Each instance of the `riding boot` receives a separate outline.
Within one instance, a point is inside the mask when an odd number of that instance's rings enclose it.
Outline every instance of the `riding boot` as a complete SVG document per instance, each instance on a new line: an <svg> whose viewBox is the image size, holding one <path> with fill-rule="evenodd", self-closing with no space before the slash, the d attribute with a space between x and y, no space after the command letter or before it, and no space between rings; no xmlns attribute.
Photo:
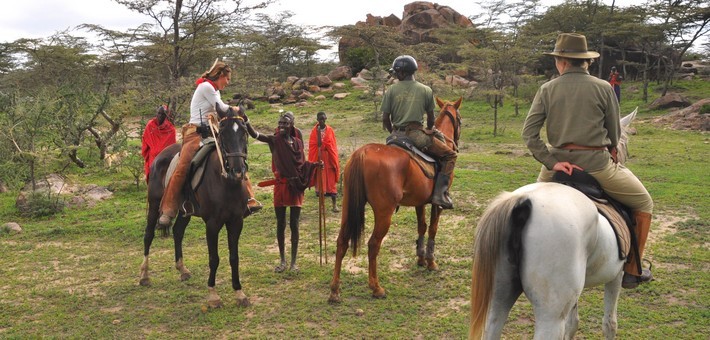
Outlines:
<svg viewBox="0 0 710 340"><path fill-rule="evenodd" d="M263 208L263 205L257 200L256 200L255 196L250 179L248 177L245 182L246 187L249 197L248 201L247 202L247 212L245 213L245 217L250 215L259 211Z"/></svg>
<svg viewBox="0 0 710 340"><path fill-rule="evenodd" d="M200 135L196 133L194 125L186 124L183 128L183 143L177 165L171 177L163 195L160 208L161 215L158 221L159 226L165 228L170 227L173 219L177 214L179 203L182 196L182 190L188 176L191 161L200 146Z"/></svg>
<svg viewBox="0 0 710 340"><path fill-rule="evenodd" d="M439 173L436 178L434 189L432 197L432 204L440 207L443 209L453 209L453 203L449 195L448 188L449 190L450 180L453 170L453 162L442 162L442 169Z"/></svg>
<svg viewBox="0 0 710 340"><path fill-rule="evenodd" d="M627 289L636 288L639 284L651 281L653 277L650 269L643 269L638 267L635 253L632 250L624 266L624 275L622 281L622 287ZM643 255L650 228L652 215L644 212L635 212L634 215L636 222L636 228L633 230L637 239L638 247L639 259L643 259Z"/></svg>

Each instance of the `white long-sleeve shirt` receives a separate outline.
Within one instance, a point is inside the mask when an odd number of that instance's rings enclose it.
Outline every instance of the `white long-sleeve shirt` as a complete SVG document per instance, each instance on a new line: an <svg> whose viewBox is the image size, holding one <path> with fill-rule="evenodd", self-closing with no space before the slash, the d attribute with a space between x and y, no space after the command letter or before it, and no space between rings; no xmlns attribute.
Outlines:
<svg viewBox="0 0 710 340"><path fill-rule="evenodd" d="M189 123L199 125L203 123L207 124L208 114L216 112L216 105L220 105L221 110L226 111L229 109L229 105L224 103L221 98L220 91L215 89L209 82L205 81L198 85L192 97L190 109L190 118Z"/></svg>

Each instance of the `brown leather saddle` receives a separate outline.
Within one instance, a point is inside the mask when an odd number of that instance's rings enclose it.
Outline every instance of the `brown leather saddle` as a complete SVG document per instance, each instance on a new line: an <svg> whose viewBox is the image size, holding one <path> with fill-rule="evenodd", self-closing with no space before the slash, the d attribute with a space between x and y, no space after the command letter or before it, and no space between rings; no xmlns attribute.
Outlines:
<svg viewBox="0 0 710 340"><path fill-rule="evenodd" d="M422 151L414 145L410 139L405 136L389 135L386 140L386 145L391 145L399 147L409 154L412 159L417 163L427 178L434 179L439 170L439 164L437 160Z"/></svg>
<svg viewBox="0 0 710 340"><path fill-rule="evenodd" d="M214 138L209 137L202 140L200 147L191 161L189 173L182 194L180 207L187 216L191 216L199 205L195 199L194 194L204 178L204 171L210 154L216 150L216 144ZM169 164L163 184L166 187L176 168L180 155L179 151L173 158Z"/></svg>
<svg viewBox="0 0 710 340"><path fill-rule="evenodd" d="M586 195L597 207L599 213L607 219L611 225L616 235L620 259L626 259L628 255L632 250L638 254L637 244L634 233L630 229L635 227L635 221L632 213L630 209L606 194L594 177L583 171L574 170L571 176L559 171L554 174L553 181L559 183L575 188Z"/></svg>

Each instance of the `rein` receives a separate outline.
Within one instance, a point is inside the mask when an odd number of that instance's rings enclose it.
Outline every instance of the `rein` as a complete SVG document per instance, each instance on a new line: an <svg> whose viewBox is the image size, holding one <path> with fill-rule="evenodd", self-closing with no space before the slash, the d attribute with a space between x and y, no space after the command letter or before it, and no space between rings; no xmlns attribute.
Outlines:
<svg viewBox="0 0 710 340"><path fill-rule="evenodd" d="M454 150L458 153L458 142L460 134L460 119L458 113L455 118L452 113L445 109L449 106L454 106L451 104L446 104L441 111L445 113L451 121L454 131L453 130L454 139L451 138L441 133L445 140L452 143L454 146Z"/></svg>
<svg viewBox="0 0 710 340"><path fill-rule="evenodd" d="M218 128L214 122L210 118L209 123L210 128L213 138L219 143L216 143L216 148L222 171L222 176L226 178L229 177L225 168L225 162L222 155L222 150L223 148L221 140L217 139L218 132ZM241 152L232 152L230 153L224 153L224 157L239 157L246 158L248 154ZM234 119L243 120L243 118L239 116L235 116L231 117L224 117L219 119L218 123L222 122L229 119Z"/></svg>

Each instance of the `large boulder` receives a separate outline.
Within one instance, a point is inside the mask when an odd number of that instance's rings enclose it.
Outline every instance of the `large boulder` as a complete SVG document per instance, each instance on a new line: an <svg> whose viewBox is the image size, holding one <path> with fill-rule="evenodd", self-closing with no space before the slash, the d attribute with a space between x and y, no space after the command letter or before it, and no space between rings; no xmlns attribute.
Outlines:
<svg viewBox="0 0 710 340"><path fill-rule="evenodd" d="M649 105L649 108L654 109L679 108L687 107L691 105L688 99L677 93L669 93L657 99Z"/></svg>
<svg viewBox="0 0 710 340"><path fill-rule="evenodd" d="M473 27L473 23L466 17L451 8L451 7L423 1L418 1L405 5L402 22L399 29L408 39L408 43L413 45L424 42L439 43L441 42L430 34L436 29L445 28L453 26L468 27Z"/></svg>
<svg viewBox="0 0 710 340"><path fill-rule="evenodd" d="M466 28L474 26L471 20L448 6L438 4L424 1L417 1L405 5L401 21L393 13L386 17L374 16L368 13L365 21L357 22L355 26L384 26L396 28L400 32L407 38L406 43L412 45L418 44L423 42L440 43L440 41L431 34L436 29L458 26ZM344 37L340 39L338 46L338 53L340 60L343 60L348 50L352 48L362 46L362 42L357 39Z"/></svg>
<svg viewBox="0 0 710 340"><path fill-rule="evenodd" d="M710 131L710 113L703 113L702 108L705 106L710 106L710 98L706 98L698 101L690 106L682 109L675 110L670 113L654 119L655 123L666 125L670 125L671 129L682 130L705 131Z"/></svg>

